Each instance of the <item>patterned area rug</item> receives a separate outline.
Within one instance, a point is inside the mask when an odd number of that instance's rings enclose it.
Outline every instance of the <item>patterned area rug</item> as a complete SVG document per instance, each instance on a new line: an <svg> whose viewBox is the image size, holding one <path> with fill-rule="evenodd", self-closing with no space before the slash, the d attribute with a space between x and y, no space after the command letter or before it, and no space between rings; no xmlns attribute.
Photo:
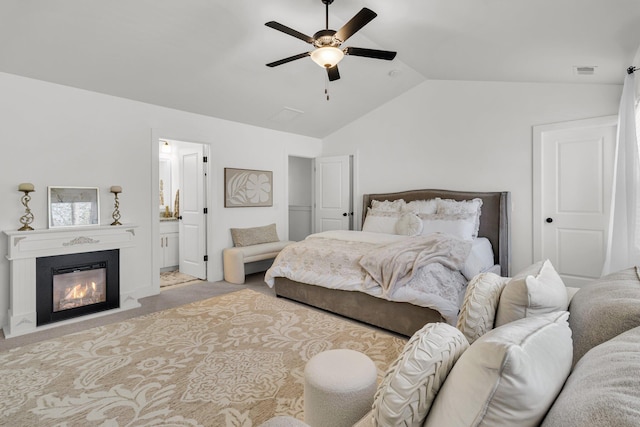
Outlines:
<svg viewBox="0 0 640 427"><path fill-rule="evenodd" d="M188 275L180 272L181 271L171 271L167 272L160 272L160 287L164 288L172 286L183 285L195 283L201 281L201 280L193 276Z"/></svg>
<svg viewBox="0 0 640 427"><path fill-rule="evenodd" d="M0 353L0 425L23 426L220 426L253 427L276 415L290 415L303 420L303 372L306 361L319 352L336 348L350 348L367 354L376 364L380 379L386 369L402 350L406 340L306 307L249 290L243 290L202 301Z"/></svg>

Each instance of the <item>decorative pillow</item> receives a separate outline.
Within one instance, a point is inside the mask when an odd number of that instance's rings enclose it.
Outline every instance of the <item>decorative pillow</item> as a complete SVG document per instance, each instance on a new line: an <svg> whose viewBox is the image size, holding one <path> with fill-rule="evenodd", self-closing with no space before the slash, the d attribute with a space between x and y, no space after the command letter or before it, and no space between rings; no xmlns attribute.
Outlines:
<svg viewBox="0 0 640 427"><path fill-rule="evenodd" d="M405 205L405 200L401 199L391 201L385 200L386 201L371 200L371 208L375 210L393 212L399 212L403 209Z"/></svg>
<svg viewBox="0 0 640 427"><path fill-rule="evenodd" d="M403 235L412 236L416 236L421 234L423 227L423 222L415 213L411 212L406 212L401 215L396 224L395 227L396 234Z"/></svg>
<svg viewBox="0 0 640 427"><path fill-rule="evenodd" d="M562 427L571 426L590 427L613 426L637 426L640 412L640 400L638 396L640 388L640 339L640 327L628 331L590 350L575 367L545 418L542 427Z"/></svg>
<svg viewBox="0 0 640 427"><path fill-rule="evenodd" d="M506 426L531 427L539 425L561 389L571 369L572 347L571 331L567 323L568 312L557 312L546 315L522 319L494 329L477 340L460 356L434 401L424 426L429 427Z"/></svg>
<svg viewBox="0 0 640 427"><path fill-rule="evenodd" d="M430 323L415 333L407 343L402 352L387 371L376 392L372 409L375 425L386 426L404 425L409 426L421 426L430 409L432 402L451 369L463 352L470 346L460 331L445 323Z"/></svg>
<svg viewBox="0 0 640 427"><path fill-rule="evenodd" d="M368 208L364 223L362 227L362 231L381 233L392 234L396 234L396 224L402 215L401 212L379 210Z"/></svg>
<svg viewBox="0 0 640 427"><path fill-rule="evenodd" d="M465 240L473 240L475 225L473 217L468 215L445 215L435 214L431 215L423 214L418 214L423 223L422 235L425 235L433 233L443 233L452 235Z"/></svg>
<svg viewBox="0 0 640 427"><path fill-rule="evenodd" d="M467 214L480 216L483 200L479 198L477 198L470 200L465 200L459 201L451 199L438 199L437 213L445 215L456 215Z"/></svg>
<svg viewBox="0 0 640 427"><path fill-rule="evenodd" d="M481 273L473 278L468 284L457 322L457 327L463 334L471 344L487 332L493 329L496 312L501 293L509 278L505 278L493 273Z"/></svg>
<svg viewBox="0 0 640 427"><path fill-rule="evenodd" d="M404 211L408 211L416 213L429 214L436 214L437 212L439 197L434 199L422 200L417 200L411 201L406 204L403 209Z"/></svg>
<svg viewBox="0 0 640 427"><path fill-rule="evenodd" d="M275 242L279 241L276 229L276 223L260 227L244 228L231 228L231 235L235 247L249 246L264 243Z"/></svg>
<svg viewBox="0 0 640 427"><path fill-rule="evenodd" d="M502 292L495 321L495 327L500 326L518 319L559 311L565 311L568 307L568 299L566 287L548 259L531 265L513 277L506 285Z"/></svg>
<svg viewBox="0 0 640 427"><path fill-rule="evenodd" d="M474 222L474 229L473 238L477 238L479 229L481 212L481 208L483 204L483 200L479 198L469 200L458 201L451 199L438 199L438 206L437 213L443 215L472 215Z"/></svg>
<svg viewBox="0 0 640 427"><path fill-rule="evenodd" d="M632 267L603 277L580 289L571 300L570 309L571 315L569 323L573 332L574 348L574 365L590 349L614 337L621 333L640 325L640 279L638 275L638 267Z"/></svg>

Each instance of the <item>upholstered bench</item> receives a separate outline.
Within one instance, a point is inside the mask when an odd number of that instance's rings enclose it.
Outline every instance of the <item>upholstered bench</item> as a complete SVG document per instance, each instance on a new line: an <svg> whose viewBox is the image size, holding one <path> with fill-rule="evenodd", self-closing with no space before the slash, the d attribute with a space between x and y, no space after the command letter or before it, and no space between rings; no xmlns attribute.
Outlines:
<svg viewBox="0 0 640 427"><path fill-rule="evenodd" d="M225 281L236 284L243 284L245 281L245 264L247 263L275 258L283 248L293 242L289 241L279 241L275 242L264 243L247 246L229 248L223 249L224 277Z"/></svg>
<svg viewBox="0 0 640 427"><path fill-rule="evenodd" d="M245 264L253 262L271 259L275 258L283 248L293 242L287 241L279 241L275 223L264 226L245 228L231 228L230 233L235 247L223 249L223 259L224 277L226 281L236 284L243 284L245 281Z"/></svg>

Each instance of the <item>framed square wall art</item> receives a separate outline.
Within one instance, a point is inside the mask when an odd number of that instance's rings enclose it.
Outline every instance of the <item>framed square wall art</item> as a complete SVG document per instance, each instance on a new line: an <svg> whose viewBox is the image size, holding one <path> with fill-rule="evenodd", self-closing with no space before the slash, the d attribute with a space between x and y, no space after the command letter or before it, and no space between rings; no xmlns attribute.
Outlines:
<svg viewBox="0 0 640 427"><path fill-rule="evenodd" d="M273 175L272 171L225 168L224 171L225 193L225 207L254 207L273 206Z"/></svg>
<svg viewBox="0 0 640 427"><path fill-rule="evenodd" d="M49 223L49 228L99 225L99 195L97 187L54 187L50 186L48 189Z"/></svg>

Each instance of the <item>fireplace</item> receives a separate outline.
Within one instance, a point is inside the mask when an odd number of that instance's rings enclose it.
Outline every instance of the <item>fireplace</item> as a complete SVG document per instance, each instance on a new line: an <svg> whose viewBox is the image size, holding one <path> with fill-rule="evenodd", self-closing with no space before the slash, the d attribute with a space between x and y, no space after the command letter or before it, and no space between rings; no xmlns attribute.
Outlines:
<svg viewBox="0 0 640 427"><path fill-rule="evenodd" d="M36 322L38 326L112 309L119 307L119 249L43 257L36 258Z"/></svg>

